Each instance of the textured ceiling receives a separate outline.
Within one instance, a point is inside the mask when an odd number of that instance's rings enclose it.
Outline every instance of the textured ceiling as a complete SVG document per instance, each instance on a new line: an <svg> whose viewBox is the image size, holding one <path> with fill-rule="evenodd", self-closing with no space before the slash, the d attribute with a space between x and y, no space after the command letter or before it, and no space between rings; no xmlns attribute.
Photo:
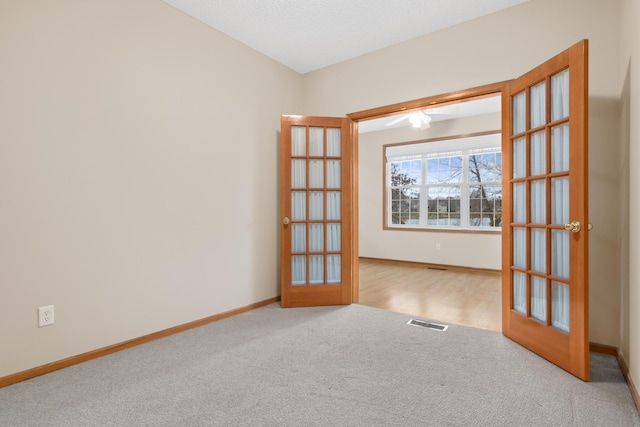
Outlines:
<svg viewBox="0 0 640 427"><path fill-rule="evenodd" d="M229 36L300 73L306 73L392 45L523 3L530 0L204 0L162 0L167 3Z"/></svg>

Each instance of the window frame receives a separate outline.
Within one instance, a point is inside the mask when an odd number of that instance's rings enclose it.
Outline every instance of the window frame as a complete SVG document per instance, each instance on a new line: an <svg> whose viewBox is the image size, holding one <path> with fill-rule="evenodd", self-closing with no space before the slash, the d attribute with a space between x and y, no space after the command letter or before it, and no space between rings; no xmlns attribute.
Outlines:
<svg viewBox="0 0 640 427"><path fill-rule="evenodd" d="M501 139L501 130L495 130L464 135L459 135L416 141L387 144L383 145L383 230L413 231L436 231L483 234L495 234L501 232L503 227L471 226L471 205L470 196L472 187L478 185L478 181L469 181L469 160L471 156L492 153L498 153L502 158ZM405 160L387 156L388 148L437 142L461 140L465 138L478 137L492 135L497 137L497 150L466 152L461 148L448 147L446 151L442 150L428 154L421 154L413 155L412 159L421 160L421 169L422 183L406 185L405 188L418 188L420 193L420 218L418 224L390 224L393 216L392 207L392 192L395 187L391 187L391 163ZM428 207L428 192L430 187L460 187L460 225L428 225L429 214ZM450 158L462 156L461 180L454 183L429 183L427 176L427 161L433 159ZM498 185L502 188L502 177L497 181L482 182L482 185ZM501 166L501 176L503 171Z"/></svg>

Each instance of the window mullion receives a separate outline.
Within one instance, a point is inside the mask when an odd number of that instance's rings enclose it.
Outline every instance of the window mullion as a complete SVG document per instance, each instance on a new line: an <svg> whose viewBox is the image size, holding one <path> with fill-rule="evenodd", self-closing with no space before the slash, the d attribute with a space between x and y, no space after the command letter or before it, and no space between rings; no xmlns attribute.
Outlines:
<svg viewBox="0 0 640 427"><path fill-rule="evenodd" d="M420 184L420 227L427 228L427 189L426 185L427 169L427 156L423 155L421 159L422 161L422 172L421 176L422 180Z"/></svg>
<svg viewBox="0 0 640 427"><path fill-rule="evenodd" d="M462 173L461 194L460 210L461 220L461 227L465 229L470 227L469 214L470 207L469 204L469 185L468 180L469 158L469 154L464 154L462 160L463 160L462 165L463 169Z"/></svg>

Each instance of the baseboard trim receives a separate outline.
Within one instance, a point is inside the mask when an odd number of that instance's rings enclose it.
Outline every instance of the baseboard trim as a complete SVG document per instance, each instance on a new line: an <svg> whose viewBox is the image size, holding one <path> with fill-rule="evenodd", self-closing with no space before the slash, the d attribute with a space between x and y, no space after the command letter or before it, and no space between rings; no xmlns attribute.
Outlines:
<svg viewBox="0 0 640 427"><path fill-rule="evenodd" d="M640 413L640 395L630 375L628 367L622 354L618 348L611 346L595 343L590 343L590 351L597 353L613 356L617 359L619 366L627 384L637 409Z"/></svg>
<svg viewBox="0 0 640 427"><path fill-rule="evenodd" d="M365 257L359 257L360 259L365 260L378 261L393 264L414 265L418 266L431 267L438 269L446 269L467 271L472 272L495 273L501 273L501 270L491 269L476 268L463 266L459 266L443 264L437 264L411 261L388 259L383 258Z"/></svg>
<svg viewBox="0 0 640 427"><path fill-rule="evenodd" d="M618 348L612 346L606 345L590 342L589 346L589 350L592 352L608 355L618 357Z"/></svg>
<svg viewBox="0 0 640 427"><path fill-rule="evenodd" d="M633 381L630 375L628 367L622 353L618 351L616 356L621 369L623 375L628 385L633 399L637 409L640 414L640 394Z"/></svg>
<svg viewBox="0 0 640 427"><path fill-rule="evenodd" d="M167 329L102 348L37 367L13 374L0 378L0 388L4 387L62 369L117 352L152 341L204 325L265 306L280 301L280 296L278 296L246 306L211 316L192 322Z"/></svg>

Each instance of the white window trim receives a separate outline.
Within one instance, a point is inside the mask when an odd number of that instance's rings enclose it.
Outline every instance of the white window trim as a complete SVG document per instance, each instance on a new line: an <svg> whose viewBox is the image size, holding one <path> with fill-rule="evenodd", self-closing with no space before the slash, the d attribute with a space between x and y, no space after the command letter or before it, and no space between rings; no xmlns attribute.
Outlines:
<svg viewBox="0 0 640 427"><path fill-rule="evenodd" d="M432 230L494 232L500 232L502 227L469 226L469 220L470 214L469 187L478 184L468 182L469 155L501 152L501 135L500 131L490 133L470 136L448 138L444 140L438 140L414 143L391 144L384 147L385 169L386 214L385 225L387 229ZM392 205L391 200L392 194L390 163L394 162L421 159L423 183L406 187L420 188L420 217L419 224L392 224ZM427 224L428 217L427 208L427 199L428 189L432 186L459 186L461 191L460 198L460 226L436 225ZM428 159L455 156L462 156L462 181L458 184L430 184L426 183ZM502 182L491 181L481 183L485 185L502 185ZM455 144L455 149L451 146Z"/></svg>

